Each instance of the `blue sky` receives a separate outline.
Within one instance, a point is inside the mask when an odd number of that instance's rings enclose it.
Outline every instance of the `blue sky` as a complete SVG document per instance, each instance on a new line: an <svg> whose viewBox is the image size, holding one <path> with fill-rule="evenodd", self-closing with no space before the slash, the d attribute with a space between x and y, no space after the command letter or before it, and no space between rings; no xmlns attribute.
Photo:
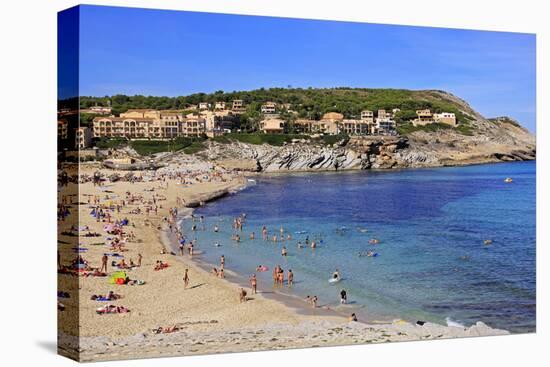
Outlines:
<svg viewBox="0 0 550 367"><path fill-rule="evenodd" d="M273 87L333 87L338 86L383 88L438 89L446 90L464 99L485 116L510 115L534 132L536 117L535 98L536 76L535 35L525 34L324 21L107 7L83 6L80 13L80 94L100 96L120 93L175 96L201 92L244 90Z"/></svg>

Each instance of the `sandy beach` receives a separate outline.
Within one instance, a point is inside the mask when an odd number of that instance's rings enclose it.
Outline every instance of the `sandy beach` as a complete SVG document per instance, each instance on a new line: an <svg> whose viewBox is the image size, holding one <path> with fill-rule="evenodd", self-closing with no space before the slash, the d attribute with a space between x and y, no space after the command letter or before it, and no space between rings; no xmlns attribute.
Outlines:
<svg viewBox="0 0 550 367"><path fill-rule="evenodd" d="M71 220L60 221L59 253L62 268L71 268L80 253L90 276L83 276L63 271L58 275L59 291L68 293L57 299L64 305L64 310L59 310L59 353L81 361L91 361L178 355L186 355L368 343L506 334L503 330L491 329L482 323L466 328L431 324L417 325L398 320L390 323L378 324L370 320L349 321L347 317L321 309L313 309L305 301L301 310L264 295L272 291L272 284L259 284L257 295L247 286L247 302L239 302L239 285L232 282L231 263L224 264L228 279L221 279L197 265L191 256L176 254L168 242L173 233L169 230L171 213L177 208L179 218L190 215L193 207L220 195L237 192L246 186L246 178L242 173L216 167L211 162L172 162L157 171L134 171L134 176L147 179L110 182L109 178L114 172L124 176L128 172L117 172L94 165L81 164L79 176L90 177L100 171L106 179L98 186L91 179L80 184L77 197L63 199L73 213L78 206L79 228L71 228ZM125 270L128 279L142 281L143 285L109 284L109 276L120 269L111 265L124 259L126 265L138 263L139 253L142 257L141 264ZM123 307L130 312L100 315L95 311L106 304ZM124 257L108 256L106 276L94 276L93 269L101 269L103 253L117 254ZM122 233L113 235L106 232L106 227L124 219L128 223L120 226ZM91 299L93 295L106 295L111 291L121 298L104 302ZM94 208L103 210L104 216L98 221L91 213ZM120 238L121 247L109 248L115 238ZM169 266L155 271L158 260ZM183 277L188 268L189 284L185 287ZM200 244L194 257L200 258ZM154 333L159 327L168 332ZM76 238L80 250L74 250ZM81 340L74 338L77 329Z"/></svg>

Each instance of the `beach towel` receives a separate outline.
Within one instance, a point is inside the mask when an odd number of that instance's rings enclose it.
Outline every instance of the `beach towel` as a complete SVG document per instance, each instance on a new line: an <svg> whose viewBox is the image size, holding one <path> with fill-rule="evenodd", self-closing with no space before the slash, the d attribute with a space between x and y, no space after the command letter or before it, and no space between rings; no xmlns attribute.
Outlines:
<svg viewBox="0 0 550 367"><path fill-rule="evenodd" d="M109 281L110 284L123 284L126 282L127 276L126 272L122 271L117 271L110 276Z"/></svg>

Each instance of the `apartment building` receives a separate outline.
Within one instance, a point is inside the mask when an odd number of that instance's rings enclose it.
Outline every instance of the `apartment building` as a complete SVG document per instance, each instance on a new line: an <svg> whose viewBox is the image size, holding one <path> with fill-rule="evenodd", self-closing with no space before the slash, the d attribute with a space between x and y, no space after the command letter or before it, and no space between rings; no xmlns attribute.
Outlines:
<svg viewBox="0 0 550 367"><path fill-rule="evenodd" d="M65 120L58 120L57 129L57 133L58 139L66 140L68 137L68 122Z"/></svg>
<svg viewBox="0 0 550 367"><path fill-rule="evenodd" d="M284 128L286 124L284 120L276 118L267 118L269 119L265 119L260 122L260 129L263 133L268 134L280 134L284 132Z"/></svg>
<svg viewBox="0 0 550 367"><path fill-rule="evenodd" d="M361 120L367 123L374 123L374 115L373 111L368 110L365 110L361 111Z"/></svg>
<svg viewBox="0 0 550 367"><path fill-rule="evenodd" d="M235 113L242 113L246 111L244 104L245 103L241 100L233 100L232 105L232 111Z"/></svg>
<svg viewBox="0 0 550 367"><path fill-rule="evenodd" d="M126 118L151 119L159 119L160 117L160 111L152 109L130 109L125 112L120 114L119 117L122 118Z"/></svg>
<svg viewBox="0 0 550 367"><path fill-rule="evenodd" d="M302 133L307 134L312 133L313 129L313 125L315 124L315 120L305 119L296 119L293 124L295 132L298 133Z"/></svg>
<svg viewBox="0 0 550 367"><path fill-rule="evenodd" d="M391 118L391 114L384 109L379 109L377 112L377 118L380 119L386 119Z"/></svg>
<svg viewBox="0 0 550 367"><path fill-rule="evenodd" d="M191 114L185 117L180 113L176 112L165 112L150 110L132 110L122 114L120 117L96 117L93 121L93 137L122 137L130 139L172 139L181 136L199 136L206 131L205 124L206 120L201 116Z"/></svg>
<svg viewBox="0 0 550 367"><path fill-rule="evenodd" d="M442 123L447 124L451 126L457 126L457 122L456 117L454 113L444 112L440 113L434 113L433 116L434 121L438 123Z"/></svg>
<svg viewBox="0 0 550 367"><path fill-rule="evenodd" d="M201 135L206 133L206 119L200 115L188 114L186 118L181 121L180 128L180 136L197 137Z"/></svg>
<svg viewBox="0 0 550 367"><path fill-rule="evenodd" d="M89 108L89 112L92 113L100 115L109 115L112 113L112 109L111 107L97 106L93 106Z"/></svg>
<svg viewBox="0 0 550 367"><path fill-rule="evenodd" d="M379 135L392 135L396 134L396 123L393 119L389 118L377 118L376 120L375 133Z"/></svg>
<svg viewBox="0 0 550 367"><path fill-rule="evenodd" d="M275 114L277 105L275 102L265 102L261 107L261 113L264 114Z"/></svg>
<svg viewBox="0 0 550 367"><path fill-rule="evenodd" d="M416 110L417 118L412 121L414 126L423 126L434 123L441 123L449 125L454 127L458 125L455 113L446 112L438 113L432 113L428 108L423 110Z"/></svg>
<svg viewBox="0 0 550 367"><path fill-rule="evenodd" d="M434 120L432 112L429 109L425 109L421 110L416 110L417 118L412 121L413 125L416 126L423 126L429 124L434 123Z"/></svg>
<svg viewBox="0 0 550 367"><path fill-rule="evenodd" d="M75 136L75 147L78 149L83 149L87 148L91 146L92 138L92 131L90 128L86 127L80 127L76 129Z"/></svg>
<svg viewBox="0 0 550 367"><path fill-rule="evenodd" d="M371 132L371 123L369 123L364 120L348 119L344 119L341 124L341 131L349 135L369 135Z"/></svg>
<svg viewBox="0 0 550 367"><path fill-rule="evenodd" d="M226 108L226 103L222 101L217 101L216 103L215 101L214 109L217 110L225 110Z"/></svg>

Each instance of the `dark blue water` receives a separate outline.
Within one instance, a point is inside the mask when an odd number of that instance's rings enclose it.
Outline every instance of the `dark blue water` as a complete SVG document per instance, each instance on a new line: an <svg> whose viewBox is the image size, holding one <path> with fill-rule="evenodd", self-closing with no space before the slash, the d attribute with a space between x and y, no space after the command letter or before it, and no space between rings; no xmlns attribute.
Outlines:
<svg viewBox="0 0 550 367"><path fill-rule="evenodd" d="M299 296L318 295L321 305L329 305L345 313L356 312L369 319L403 318L412 321L420 319L443 323L450 319L468 326L480 320L491 326L517 332L535 331L536 213L535 188L536 162L526 162L462 167L377 172L373 171L260 176L256 184L237 194L207 205L196 212L206 216L206 231L199 231L188 237L196 237L204 260L217 264L220 255L225 254L228 268L246 276L252 273L258 264L268 265L271 271L259 274L260 289L272 288L271 269L276 264L293 271L297 282L293 288L281 290ZM231 240L232 218L244 212L248 215L240 245ZM279 233L280 226L293 235L293 240L275 243L261 240L261 228L265 224L271 235ZM297 248L296 242L307 237L322 242L317 249ZM336 285L329 284L328 279L337 267L345 278ZM339 306L339 291L346 288L350 304ZM359 257L359 253L369 250L379 253L378 257ZM281 256L282 245L287 247L290 256ZM214 233L211 229L216 222L222 231ZM368 244L371 238L380 239L377 245ZM251 231L256 232L256 240L248 240ZM190 224L186 221L182 226L188 234ZM513 183L504 183L505 177L513 177ZM213 247L214 242L219 242L222 247ZM490 238L492 245L483 244Z"/></svg>

